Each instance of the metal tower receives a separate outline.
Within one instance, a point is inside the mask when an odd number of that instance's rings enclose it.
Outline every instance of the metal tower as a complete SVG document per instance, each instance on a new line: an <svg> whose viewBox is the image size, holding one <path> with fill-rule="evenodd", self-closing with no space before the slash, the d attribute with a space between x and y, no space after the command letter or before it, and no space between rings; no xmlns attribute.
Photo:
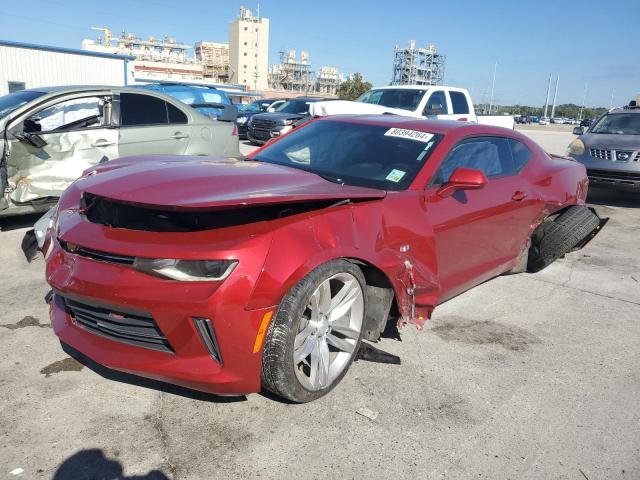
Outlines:
<svg viewBox="0 0 640 480"><path fill-rule="evenodd" d="M445 64L446 56L437 53L435 45L430 44L425 48L416 48L415 44L415 40L410 40L408 47L395 47L394 51L393 72L391 85L433 85L442 84L444 77Z"/></svg>

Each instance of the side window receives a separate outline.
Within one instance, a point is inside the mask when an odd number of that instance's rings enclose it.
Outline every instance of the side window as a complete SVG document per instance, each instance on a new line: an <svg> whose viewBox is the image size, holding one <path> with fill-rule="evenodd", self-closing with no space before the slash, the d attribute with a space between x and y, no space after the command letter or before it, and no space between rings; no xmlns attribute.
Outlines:
<svg viewBox="0 0 640 480"><path fill-rule="evenodd" d="M509 175L515 173L510 144L506 138L496 137L477 137L463 141L454 147L443 161L435 175L431 183L435 185L447 183L454 170L459 167L479 170L485 173L488 178Z"/></svg>
<svg viewBox="0 0 640 480"><path fill-rule="evenodd" d="M175 106L167 102L166 105L170 124L184 124L188 123L188 119L185 113Z"/></svg>
<svg viewBox="0 0 640 480"><path fill-rule="evenodd" d="M445 92L443 91L434 91L429 98L423 112L424 116L434 115L449 114L448 110Z"/></svg>
<svg viewBox="0 0 640 480"><path fill-rule="evenodd" d="M126 93L120 93L121 126L128 126L167 124L168 119L166 103L161 99L149 95Z"/></svg>
<svg viewBox="0 0 640 480"><path fill-rule="evenodd" d="M466 114L470 113L469 106L465 94L461 92L453 91L449 92L452 104L453 114Z"/></svg>
<svg viewBox="0 0 640 480"><path fill-rule="evenodd" d="M25 132L34 133L44 133L58 131L75 130L104 125L104 109L105 99L98 97L88 97L64 101L41 110L25 120L23 124L23 128Z"/></svg>
<svg viewBox="0 0 640 480"><path fill-rule="evenodd" d="M519 141L513 139L509 139L509 143L511 148L511 152L513 160L513 165L514 173L519 172L528 162L530 158L532 153L526 145Z"/></svg>

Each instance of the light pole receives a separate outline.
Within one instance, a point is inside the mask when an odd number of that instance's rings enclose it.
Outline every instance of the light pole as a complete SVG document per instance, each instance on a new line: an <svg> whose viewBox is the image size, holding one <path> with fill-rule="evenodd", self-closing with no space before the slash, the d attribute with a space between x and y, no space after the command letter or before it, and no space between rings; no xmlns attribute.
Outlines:
<svg viewBox="0 0 640 480"><path fill-rule="evenodd" d="M552 74L549 75L548 86L547 91L543 117L547 118L548 108L549 98L550 92L550 88L551 84Z"/></svg>
<svg viewBox="0 0 640 480"><path fill-rule="evenodd" d="M558 74L556 81L555 91L554 94L552 107L551 114L551 118L555 118L555 111L557 94L559 81L559 76Z"/></svg>

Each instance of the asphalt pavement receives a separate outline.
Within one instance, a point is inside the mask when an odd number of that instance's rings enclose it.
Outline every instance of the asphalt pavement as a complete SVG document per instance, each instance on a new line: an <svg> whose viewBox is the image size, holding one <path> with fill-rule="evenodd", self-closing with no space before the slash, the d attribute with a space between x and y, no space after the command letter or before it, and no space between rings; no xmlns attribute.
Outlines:
<svg viewBox="0 0 640 480"><path fill-rule="evenodd" d="M580 479L640 480L640 196L593 191L588 198L602 216L611 217L605 229L584 249L566 256L540 273L498 277L438 307L422 333L409 326L398 333L391 330L378 346L403 358L401 366L356 362L340 385L329 395L311 404L293 405L261 393L239 398L215 397L109 371L90 362L80 363L63 350L52 331L43 298L48 289L44 279L42 258L28 265L20 250L21 239L34 217L0 221L0 478L57 479L178 479L315 478ZM543 132L538 139L551 152L565 141Z"/></svg>

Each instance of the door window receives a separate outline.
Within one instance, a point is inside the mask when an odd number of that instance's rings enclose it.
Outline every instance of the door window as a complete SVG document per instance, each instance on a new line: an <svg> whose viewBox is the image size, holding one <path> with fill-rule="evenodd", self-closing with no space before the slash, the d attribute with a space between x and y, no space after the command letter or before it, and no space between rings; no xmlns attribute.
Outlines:
<svg viewBox="0 0 640 480"><path fill-rule="evenodd" d="M168 115L170 124L184 124L188 123L188 120L186 114L178 108L170 103L166 103L167 107Z"/></svg>
<svg viewBox="0 0 640 480"><path fill-rule="evenodd" d="M429 98L426 105L424 110L423 115L427 116L432 115L436 115L449 114L448 109L445 92L443 91L434 91Z"/></svg>
<svg viewBox="0 0 640 480"><path fill-rule="evenodd" d="M153 125L164 124L168 124L168 114L165 100L148 95L141 94L121 93L120 98L121 126L128 126Z"/></svg>
<svg viewBox="0 0 640 480"><path fill-rule="evenodd" d="M24 131L30 133L39 133L56 132L82 129L91 127L102 126L106 124L104 114L105 99L100 97L87 97L64 101L44 109L38 112L25 120L23 124Z"/></svg>
<svg viewBox="0 0 640 480"><path fill-rule="evenodd" d="M454 147L441 164L432 181L433 186L447 183L454 170L459 167L480 170L489 178L502 177L516 174L527 162L531 153L525 145L518 141L501 137L475 137L463 141Z"/></svg>
<svg viewBox="0 0 640 480"><path fill-rule="evenodd" d="M121 93L120 98L121 126L128 126L158 125L175 124L184 124L189 122L186 114L176 106L161 99L150 95L126 93Z"/></svg>
<svg viewBox="0 0 640 480"><path fill-rule="evenodd" d="M469 114L470 112L468 102L465 94L461 92L455 91L451 91L449 92L452 104L453 114Z"/></svg>

